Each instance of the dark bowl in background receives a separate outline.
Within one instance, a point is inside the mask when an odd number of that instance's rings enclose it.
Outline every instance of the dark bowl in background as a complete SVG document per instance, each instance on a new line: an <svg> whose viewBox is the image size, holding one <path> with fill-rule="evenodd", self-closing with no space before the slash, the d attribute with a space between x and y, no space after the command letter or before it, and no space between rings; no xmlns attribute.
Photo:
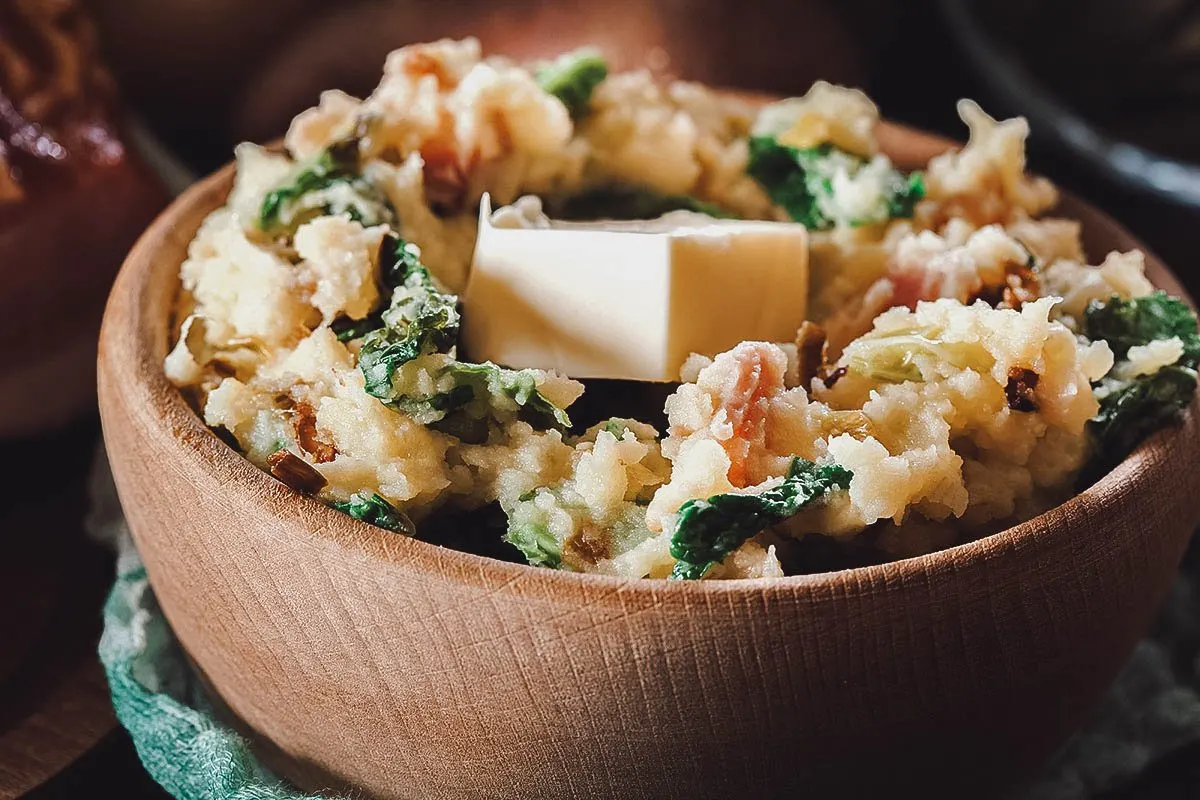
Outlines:
<svg viewBox="0 0 1200 800"><path fill-rule="evenodd" d="M1030 121L1029 166L1062 186L1087 197L1153 246L1159 256L1178 266L1176 275L1193 296L1200 292L1200 269L1194 268L1194 232L1200 223L1200 2L1188 0L927 0L938 18L923 17L918 26L933 30L924 43L934 51L916 58L930 79L926 88L936 95L951 87L957 94L975 96L993 116L1023 115Z"/></svg>
<svg viewBox="0 0 1200 800"><path fill-rule="evenodd" d="M726 87L762 90L785 94L803 92L816 78L862 86L869 79L870 55L881 48L902 8L899 0L763 0L751 8L732 0L613 0L607 3L558 3L553 0L353 0L335 4L314 0L259 0L249 14L242 0L90 0L115 71L159 135L195 168L205 172L224 162L234 144L244 139L264 141L283 135L293 115L315 104L320 91L334 87L362 97L378 83L386 54L403 45L446 37L478 36L485 51L525 59L551 56L585 44L600 46L617 70L647 66L659 73Z"/></svg>
<svg viewBox="0 0 1200 800"><path fill-rule="evenodd" d="M1180 205L1200 210L1200 4L1190 0L1069 0L1052 3L1030 0L938 0L947 23L968 62L999 101L1027 118L1036 134L1087 169L1118 185Z"/></svg>

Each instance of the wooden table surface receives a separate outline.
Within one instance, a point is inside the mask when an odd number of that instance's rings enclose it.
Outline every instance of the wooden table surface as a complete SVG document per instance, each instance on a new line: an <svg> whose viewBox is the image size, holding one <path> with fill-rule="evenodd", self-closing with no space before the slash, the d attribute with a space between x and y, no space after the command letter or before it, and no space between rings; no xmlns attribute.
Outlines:
<svg viewBox="0 0 1200 800"><path fill-rule="evenodd" d="M0 797L17 797L59 773L113 731L115 724L95 648L100 629L99 607L112 579L112 558L106 550L82 539L82 522L86 507L86 479L95 451L99 427L91 419L49 437L0 444L0 456L6 465L7 503L0 515L0 534L6 538L4 558L0 562L0 642Z"/></svg>
<svg viewBox="0 0 1200 800"><path fill-rule="evenodd" d="M102 675L94 654L99 630L99 609L112 574L111 556L83 542L80 530L84 503L84 484L98 430L95 420L89 420L46 440L1 446L11 507L0 516L0 528L20 556L0 563L0 599L11 612L10 598L21 589L23 625L15 632L0 626L6 648L0 648L0 800L30 790L30 799L120 796L124 800L167 797L144 773L126 735L113 725ZM958 137L964 133L953 112L956 97L975 96L988 108L987 97L924 0L912 0L887 50L873 55L873 79L867 87L889 117ZM1031 166L1094 202L1122 221L1170 264L1194 295L1200 295L1200 268L1192 264L1200 216L1114 187L1080 171L1066 159L1041 150L1034 131ZM1200 798L1200 743L1159 760L1134 785L1108 795L1108 800ZM15 673L5 654L26 653Z"/></svg>

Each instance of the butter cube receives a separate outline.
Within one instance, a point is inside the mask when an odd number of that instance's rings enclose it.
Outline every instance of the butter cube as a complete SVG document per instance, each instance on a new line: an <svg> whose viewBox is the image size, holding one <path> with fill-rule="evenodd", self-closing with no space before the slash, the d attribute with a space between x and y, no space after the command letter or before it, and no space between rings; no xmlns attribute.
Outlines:
<svg viewBox="0 0 1200 800"><path fill-rule="evenodd" d="M463 295L462 358L493 361L510 367L552 369L575 378L605 378L663 382L679 380L680 368L691 352L712 356L746 340L791 342L805 317L808 282L808 242L806 229L799 224L715 219L680 211L652 221L576 223L541 220L522 227L496 227L488 198L485 194L471 273Z"/></svg>

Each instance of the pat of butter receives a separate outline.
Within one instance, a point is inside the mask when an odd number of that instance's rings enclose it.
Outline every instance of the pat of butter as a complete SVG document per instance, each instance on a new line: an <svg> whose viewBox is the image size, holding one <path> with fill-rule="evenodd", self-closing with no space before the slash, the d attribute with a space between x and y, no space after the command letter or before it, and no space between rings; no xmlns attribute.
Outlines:
<svg viewBox="0 0 1200 800"><path fill-rule="evenodd" d="M569 223L535 219L520 227L494 225L489 196L484 195L471 274L463 294L463 347L466 358L493 361L510 367L552 369L575 378L608 378L676 382L683 363L692 352L713 356L747 340L791 342L805 317L808 282L808 244L806 228L798 224L714 219L681 211L645 222Z"/></svg>

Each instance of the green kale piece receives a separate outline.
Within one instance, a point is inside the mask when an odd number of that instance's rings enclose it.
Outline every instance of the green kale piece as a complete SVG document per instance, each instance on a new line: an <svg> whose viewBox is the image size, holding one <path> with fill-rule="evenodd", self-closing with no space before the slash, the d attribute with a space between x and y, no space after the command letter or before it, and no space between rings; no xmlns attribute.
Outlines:
<svg viewBox="0 0 1200 800"><path fill-rule="evenodd" d="M750 157L747 171L767 192L775 204L783 208L793 220L813 230L823 230L839 225L860 226L902 217L911 217L916 203L926 194L923 178L919 171L908 175L881 163L871 162L826 143L810 148L795 148L781 144L772 136L754 136L749 139ZM834 180L841 173L861 192L874 192L878 200L865 212L860 209L861 201L854 202L852 211L841 208L838 190Z"/></svg>
<svg viewBox="0 0 1200 800"><path fill-rule="evenodd" d="M518 370L502 368L492 363L472 364L456 362L449 367L448 374L454 376L456 386L471 386L475 399L487 399L499 396L510 398L521 408L520 416L535 428L544 429L568 429L572 423L566 412L549 401L537 388L535 371L526 369Z"/></svg>
<svg viewBox="0 0 1200 800"><path fill-rule="evenodd" d="M259 229L273 236L290 236L302 224L320 215L343 214L364 225L396 223L395 212L383 192L362 176L359 155L359 139L352 137L332 144L305 163L298 166L284 183L265 195L256 220Z"/></svg>
<svg viewBox="0 0 1200 800"><path fill-rule="evenodd" d="M736 218L732 214L711 203L686 195L665 195L648 188L610 186L592 189L579 194L563 198L550 204L554 217L566 220L587 220L606 219L629 220L652 219L672 211L685 210L708 215L717 218Z"/></svg>
<svg viewBox="0 0 1200 800"><path fill-rule="evenodd" d="M913 217L917 203L925 197L926 191L923 174L919 171L910 172L906 177L901 171L893 171L890 176L886 193L888 219L907 219ZM1029 259L1033 259L1032 253Z"/></svg>
<svg viewBox="0 0 1200 800"><path fill-rule="evenodd" d="M645 508L630 502L621 502L598 517L578 493L563 481L552 485L527 491L503 507L508 519L504 540L518 549L530 564L558 569L579 569L581 561L595 564L597 560L617 557L632 550L654 535L647 527ZM570 529L580 532L588 530L587 537L580 537L560 530L556 520L571 519Z"/></svg>
<svg viewBox="0 0 1200 800"><path fill-rule="evenodd" d="M1118 359L1125 359L1131 347L1145 345L1153 341L1177 337L1183 342L1183 354L1178 362L1148 374L1125 379L1106 377L1096 384L1101 409L1089 424L1099 449L1095 461L1085 473L1085 480L1094 478L1126 457L1146 435L1171 421L1190 403L1197 385L1197 368L1200 363L1200 336L1195 313L1181 300L1158 291L1148 296L1126 300L1115 295L1106 302L1093 300L1085 311L1083 333L1092 341L1106 341Z"/></svg>
<svg viewBox="0 0 1200 800"><path fill-rule="evenodd" d="M388 295L392 295L397 287L412 281L427 289L433 288L433 282L427 270L420 262L419 249L393 233L387 233L381 240L378 259L380 275L380 282ZM384 307L359 320L341 317L333 322L330 327L342 343L365 337L368 333L384 327ZM402 301L410 304L414 299L406 294ZM456 337L457 328L451 334Z"/></svg>
<svg viewBox="0 0 1200 800"><path fill-rule="evenodd" d="M1182 300L1169 296L1165 291L1159 290L1145 297L1129 299L1123 299L1115 295L1106 302L1092 300L1085 312L1083 334L1093 341L1106 340L1117 359L1125 358L1131 346L1145 345L1151 341L1179 337L1184 344L1183 364L1194 368L1200 360L1200 336L1197 332L1197 316Z"/></svg>
<svg viewBox="0 0 1200 800"><path fill-rule="evenodd" d="M387 234L381 246L380 267L381 279L385 286L393 289L391 306L379 316L382 326L365 333L359 355L359 366L364 376L366 392L384 401L391 401L396 393L391 380L404 364L431 353L447 353L456 345L460 323L457 296L440 291L419 259L419 251L395 235Z"/></svg>
<svg viewBox="0 0 1200 800"><path fill-rule="evenodd" d="M629 426L624 421L614 418L607 421L603 424L602 430L611 434L618 439L623 438L625 432L629 430Z"/></svg>
<svg viewBox="0 0 1200 800"><path fill-rule="evenodd" d="M1180 411L1190 403L1197 385L1197 371L1193 368L1171 364L1151 374L1137 377L1114 386L1100 399L1100 410L1089 424L1099 446L1099 455L1104 465L1111 467L1125 458L1145 436L1174 420Z"/></svg>
<svg viewBox="0 0 1200 800"><path fill-rule="evenodd" d="M405 369L392 380L396 392L386 401L389 406L406 413L419 422L469 443L481 443L486 441L490 423L513 418L524 420L537 429L567 430L572 423L566 412L552 403L537 390L535 371L506 369L489 362L474 364L443 359L430 370L435 388L432 392L424 388L430 382L421 380ZM419 371L426 366L425 360L418 360L411 367Z"/></svg>
<svg viewBox="0 0 1200 800"><path fill-rule="evenodd" d="M409 517L376 493L353 493L347 501L330 503L332 507L354 518L388 530L410 536L415 536L416 532L415 525Z"/></svg>
<svg viewBox="0 0 1200 800"><path fill-rule="evenodd" d="M585 115L593 91L608 76L608 65L604 58L594 51L584 49L565 54L553 62L537 70L534 77L544 91L558 98L566 107L572 118L576 120Z"/></svg>
<svg viewBox="0 0 1200 800"><path fill-rule="evenodd" d="M535 371L506 369L490 363L466 364L448 356L456 346L460 323L457 296L439 290L426 268L420 262L418 250L394 235L385 236L380 262L382 282L393 289L391 306L380 315L381 326L363 334L358 360L367 393L420 422L466 441L485 441L489 420L499 420L504 408L516 407L515 415L541 429L571 427L568 415L538 392ZM346 328L343 336L359 332Z"/></svg>
<svg viewBox="0 0 1200 800"><path fill-rule="evenodd" d="M853 474L837 464L819 465L801 458L795 458L781 484L756 494L720 494L704 499L688 501L679 509L671 536L670 554L677 560L671 576L675 579L698 579L749 539L764 529L797 514L801 509L835 489L847 489Z"/></svg>
<svg viewBox="0 0 1200 800"><path fill-rule="evenodd" d="M354 320L347 317L340 317L332 322L330 327L340 342L347 342L364 337L368 333L382 327L383 323L382 318L383 309L378 309L362 319Z"/></svg>
<svg viewBox="0 0 1200 800"><path fill-rule="evenodd" d="M828 227L828 221L819 210L816 198L819 193L832 191L831 186L807 167L819 153L819 149L798 149L779 145L773 137L750 137L750 159L747 169L748 174L762 185L774 203L784 209L793 220L813 229Z"/></svg>
<svg viewBox="0 0 1200 800"><path fill-rule="evenodd" d="M524 521L510 520L507 530L502 539L520 550L530 565L556 569L560 567L562 559L561 545L543 522L534 520Z"/></svg>

